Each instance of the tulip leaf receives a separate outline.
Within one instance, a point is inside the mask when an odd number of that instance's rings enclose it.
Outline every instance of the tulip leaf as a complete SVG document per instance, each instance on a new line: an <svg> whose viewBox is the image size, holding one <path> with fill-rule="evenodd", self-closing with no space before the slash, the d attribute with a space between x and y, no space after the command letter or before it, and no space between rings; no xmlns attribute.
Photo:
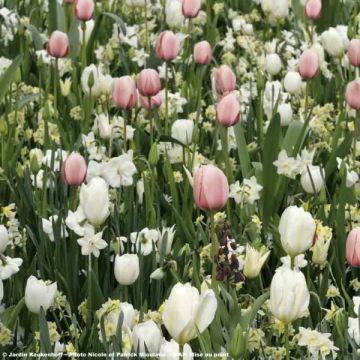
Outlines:
<svg viewBox="0 0 360 360"><path fill-rule="evenodd" d="M236 139L237 146L241 170L243 178L246 178L248 174L249 174L251 170L250 159L249 154L247 149L246 140L244 134L244 130L241 122L234 126L234 130Z"/></svg>
<svg viewBox="0 0 360 360"><path fill-rule="evenodd" d="M23 308L25 304L25 300L23 297L17 304L8 308L1 314L1 318L4 325L8 328L12 330L14 327L21 311Z"/></svg>
<svg viewBox="0 0 360 360"><path fill-rule="evenodd" d="M19 56L15 58L15 59L9 67L5 72L0 79L0 103L1 103L6 92L11 83L15 80L16 72L21 63L22 59L20 55Z"/></svg>
<svg viewBox="0 0 360 360"><path fill-rule="evenodd" d="M253 322L255 318L257 313L266 300L270 297L270 292L266 292L266 293L257 298L254 303L251 310L250 310L245 314L241 317L240 323L243 329L248 329L251 325Z"/></svg>
<svg viewBox="0 0 360 360"><path fill-rule="evenodd" d="M35 46L35 49L38 50L42 50L44 46L44 41L38 29L33 25L29 24L27 27L31 35L31 37Z"/></svg>
<svg viewBox="0 0 360 360"><path fill-rule="evenodd" d="M49 332L48 325L46 320L46 316L43 308L41 306L40 311L40 312L38 316L39 320L40 343L40 348L41 352L49 354L52 353L52 349Z"/></svg>

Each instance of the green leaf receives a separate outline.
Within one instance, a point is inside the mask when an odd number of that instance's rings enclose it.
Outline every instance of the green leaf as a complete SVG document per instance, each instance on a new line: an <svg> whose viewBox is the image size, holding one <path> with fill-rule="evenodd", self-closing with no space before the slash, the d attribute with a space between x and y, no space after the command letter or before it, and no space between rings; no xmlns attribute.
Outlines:
<svg viewBox="0 0 360 360"><path fill-rule="evenodd" d="M15 59L3 75L0 80L0 103L2 102L3 98L5 95L7 90L10 85L14 80L16 75L16 72L21 63L22 59L20 55L19 56L15 58Z"/></svg>
<svg viewBox="0 0 360 360"><path fill-rule="evenodd" d="M241 123L238 123L238 124L234 126L234 130L235 134L239 158L241 171L244 178L249 174L251 170L250 159L247 148L246 141L244 134L244 130Z"/></svg>
<svg viewBox="0 0 360 360"><path fill-rule="evenodd" d="M120 27L122 32L125 34L126 34L126 26L122 19L119 16L112 13L104 12L103 15L109 17L115 21Z"/></svg>
<svg viewBox="0 0 360 360"><path fill-rule="evenodd" d="M44 46L44 42L40 32L39 31L36 27L30 24L27 27L31 35L31 37L34 43L36 51L37 50L42 50Z"/></svg>
<svg viewBox="0 0 360 360"><path fill-rule="evenodd" d="M25 300L23 297L17 304L8 308L2 313L1 318L4 325L8 328L12 330L14 327L21 311L23 308L25 304Z"/></svg>
<svg viewBox="0 0 360 360"><path fill-rule="evenodd" d="M50 354L51 352L52 354L52 347L51 345L49 331L45 313L43 308L41 306L39 315L39 322L40 342L40 348L41 352Z"/></svg>
<svg viewBox="0 0 360 360"><path fill-rule="evenodd" d="M251 310L249 312L242 316L240 323L243 329L247 329L250 327L254 320L257 313L260 309L263 304L270 296L270 292L269 291L257 298L254 303Z"/></svg>

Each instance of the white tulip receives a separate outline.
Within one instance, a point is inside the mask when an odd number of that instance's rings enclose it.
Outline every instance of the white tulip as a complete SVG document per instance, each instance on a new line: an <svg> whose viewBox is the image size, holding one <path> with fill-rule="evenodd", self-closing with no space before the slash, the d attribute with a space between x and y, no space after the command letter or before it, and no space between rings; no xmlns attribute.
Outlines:
<svg viewBox="0 0 360 360"><path fill-rule="evenodd" d="M173 123L171 131L171 137L181 142L182 144L189 145L192 143L192 137L194 125L194 122L191 120L184 120L180 119L182 120L177 120Z"/></svg>
<svg viewBox="0 0 360 360"><path fill-rule="evenodd" d="M277 319L285 323L290 323L297 319L302 317L305 315L308 308L310 297L305 278L302 272L297 270L292 270L288 267L282 266L276 270L275 274L271 282L270 291L270 296L269 309Z"/></svg>
<svg viewBox="0 0 360 360"><path fill-rule="evenodd" d="M321 41L324 48L326 52L330 55L334 57L339 57L343 55L346 48L344 46L343 38L342 36L336 29L332 27L322 33L321 36Z"/></svg>
<svg viewBox="0 0 360 360"><path fill-rule="evenodd" d="M321 170L320 166L316 166L310 165L312 166L308 166L301 176L301 184L305 192L309 193L310 194L318 193L324 186L324 178L323 180L324 175L322 170Z"/></svg>
<svg viewBox="0 0 360 360"><path fill-rule="evenodd" d="M278 113L280 114L281 126L288 126L292 120L293 114L292 108L290 104L286 103L285 103L278 105Z"/></svg>
<svg viewBox="0 0 360 360"><path fill-rule="evenodd" d="M180 28L184 23L185 18L184 17L182 11L182 1L180 0L167 0L165 10L166 18L166 22L170 28Z"/></svg>
<svg viewBox="0 0 360 360"><path fill-rule="evenodd" d="M308 250L312 245L314 236L316 229L316 224L310 213L303 210L305 209L295 206L290 206L282 214L279 225L279 230L282 245L287 254L294 257Z"/></svg>
<svg viewBox="0 0 360 360"><path fill-rule="evenodd" d="M108 185L102 178L98 177L93 177L87 185L82 184L80 192L80 207L88 221L95 226L100 226L106 220L109 215L109 202Z"/></svg>
<svg viewBox="0 0 360 360"><path fill-rule="evenodd" d="M134 326L132 336L133 344L135 351L146 355L146 348L149 353L155 354L159 352L162 339L162 334L160 329L153 320L151 320L138 324Z"/></svg>
<svg viewBox="0 0 360 360"><path fill-rule="evenodd" d="M183 352L181 358L179 355L180 351L180 347L178 343L172 339L169 341L163 340L163 341L160 348L160 352L159 359L162 360L176 360L180 359L189 360L193 359L194 357L191 347L187 344L185 344L183 348Z"/></svg>
<svg viewBox="0 0 360 360"><path fill-rule="evenodd" d="M358 182L359 178L359 177L356 171L352 170L353 171L347 171L346 178L346 186L349 188L353 186Z"/></svg>
<svg viewBox="0 0 360 360"><path fill-rule="evenodd" d="M85 22L86 26L85 31L85 43L88 43L89 40L91 35L94 28L95 22L93 19L91 19ZM83 33L82 26L80 23L78 27L79 35L79 39L81 45L83 41Z"/></svg>
<svg viewBox="0 0 360 360"><path fill-rule="evenodd" d="M357 318L350 318L349 316L348 321L348 332L349 336L353 339L358 346L360 346L360 332L359 319Z"/></svg>
<svg viewBox="0 0 360 360"><path fill-rule="evenodd" d="M157 269L153 271L150 275L150 279L155 280L160 280L164 278L165 274L164 270L161 268L157 268Z"/></svg>
<svg viewBox="0 0 360 360"><path fill-rule="evenodd" d="M99 80L100 76L100 72L97 67L93 64L92 64L84 68L84 69L81 76L81 82L82 88L84 92L87 96L91 96L95 97L99 96L100 92ZM89 85L89 81L92 76L91 84L92 82L92 84L91 88Z"/></svg>
<svg viewBox="0 0 360 360"><path fill-rule="evenodd" d="M188 283L186 284L177 283L173 288L168 299L165 303L162 318L164 325L174 340L175 340L180 344L184 344L197 337L197 329L201 334L210 324L214 318L217 307L217 301L213 290L208 290L200 295L197 289Z"/></svg>
<svg viewBox="0 0 360 360"><path fill-rule="evenodd" d="M268 54L266 58L266 71L271 75L276 75L281 71L282 65L281 60L278 54Z"/></svg>
<svg viewBox="0 0 360 360"><path fill-rule="evenodd" d="M53 303L55 299L57 292L57 284L56 282L48 284L42 280L38 280L35 276L30 276L27 281L25 291L25 303L28 309L33 313L39 313L41 306L46 312Z"/></svg>
<svg viewBox="0 0 360 360"><path fill-rule="evenodd" d="M291 71L287 73L284 79L284 87L287 92L291 94L295 94L299 93L300 90L302 85L302 79L299 73L297 72Z"/></svg>
<svg viewBox="0 0 360 360"><path fill-rule="evenodd" d="M2 254L5 250L9 243L9 236L7 228L3 225L0 225L0 254Z"/></svg>
<svg viewBox="0 0 360 360"><path fill-rule="evenodd" d="M270 251L266 251L266 248L264 247L261 248L260 251L247 244L246 249L246 253L243 271L245 277L250 278L256 278L259 274L264 264L268 258L270 254Z"/></svg>
<svg viewBox="0 0 360 360"><path fill-rule="evenodd" d="M261 5L262 3L262 8L264 12L270 13L273 17L278 18L283 18L288 16L289 11L289 7L288 0L262 0Z"/></svg>
<svg viewBox="0 0 360 360"><path fill-rule="evenodd" d="M134 283L137 279L139 275L139 259L137 254L125 254L123 255L117 255L115 259L114 271L115 277L119 284L124 285L130 285Z"/></svg>

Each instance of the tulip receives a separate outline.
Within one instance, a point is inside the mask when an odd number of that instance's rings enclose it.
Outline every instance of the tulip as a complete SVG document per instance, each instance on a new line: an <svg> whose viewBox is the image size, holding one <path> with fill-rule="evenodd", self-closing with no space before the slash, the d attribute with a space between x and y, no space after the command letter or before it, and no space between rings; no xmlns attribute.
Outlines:
<svg viewBox="0 0 360 360"><path fill-rule="evenodd" d="M317 54L314 50L309 49L304 51L299 60L299 72L303 79L310 79L314 78L317 74L319 70L319 58Z"/></svg>
<svg viewBox="0 0 360 360"><path fill-rule="evenodd" d="M336 28L332 28L332 27L322 33L321 36L321 42L324 48L328 54L334 57L341 57L344 53L348 46L348 42L347 35L345 36L341 32L342 29L338 27Z"/></svg>
<svg viewBox="0 0 360 360"><path fill-rule="evenodd" d="M204 65L210 64L212 57L212 49L210 44L206 41L202 41L195 44L194 49L193 55L195 63L199 64Z"/></svg>
<svg viewBox="0 0 360 360"><path fill-rule="evenodd" d="M359 78L347 84L346 93L346 101L349 106L350 107L355 110L359 110L360 108L360 78Z"/></svg>
<svg viewBox="0 0 360 360"><path fill-rule="evenodd" d="M189 18L193 18L197 17L200 11L201 5L201 0L183 0L182 3L182 10L184 17Z"/></svg>
<svg viewBox="0 0 360 360"><path fill-rule="evenodd" d="M270 296L269 309L277 319L287 324L292 322L299 318L303 317L305 315L309 305L310 296L304 275L298 270L292 270L288 267L282 266L276 270L270 285Z"/></svg>
<svg viewBox="0 0 360 360"><path fill-rule="evenodd" d="M316 224L310 213L303 210L305 209L296 206L290 206L282 213L279 225L279 230L282 245L287 254L293 257L303 253L311 247L313 243L313 239L316 229Z"/></svg>
<svg viewBox="0 0 360 360"><path fill-rule="evenodd" d="M134 254L125 254L120 256L118 255L116 256L115 261L114 271L115 277L119 284L124 285L130 285L134 283L137 279L139 275L139 260L138 255Z"/></svg>
<svg viewBox="0 0 360 360"><path fill-rule="evenodd" d="M102 178L98 177L93 177L87 185L83 184L80 191L80 207L83 212L85 216L91 224L97 227L104 223L109 215L109 202L108 185Z"/></svg>
<svg viewBox="0 0 360 360"><path fill-rule="evenodd" d="M122 330L126 330L126 328L133 329L136 322L137 313L134 308L133 305L126 302L118 302L118 306L112 306L104 316L104 320L107 324L111 324L114 329L116 329L118 325L119 316L121 311L123 314Z"/></svg>
<svg viewBox="0 0 360 360"><path fill-rule="evenodd" d="M114 80L113 85L112 98L114 103L117 107L121 109L128 110L132 108L136 105L137 101L137 95L136 84L134 80L129 76L124 76Z"/></svg>
<svg viewBox="0 0 360 360"><path fill-rule="evenodd" d="M321 0L310 0L306 3L305 8L305 15L308 19L315 20L319 19L321 16L322 4Z"/></svg>
<svg viewBox="0 0 360 360"><path fill-rule="evenodd" d="M185 18L184 17L182 11L182 0L167 0L166 3L165 8L166 22L170 28L181 28L184 23Z"/></svg>
<svg viewBox="0 0 360 360"><path fill-rule="evenodd" d="M280 115L281 122L281 126L288 126L292 120L293 114L293 112L290 104L286 103L282 104L281 103L278 107L278 112Z"/></svg>
<svg viewBox="0 0 360 360"><path fill-rule="evenodd" d="M266 247L263 247L259 250L258 250L247 244L246 249L246 253L243 272L246 278L256 278L259 274L264 264L268 258L270 254L270 251L266 251Z"/></svg>
<svg viewBox="0 0 360 360"><path fill-rule="evenodd" d="M204 210L212 211L213 210L218 210L224 207L228 199L229 192L229 188L228 181L225 175L221 170L216 167L212 165L203 165L196 170L195 175L193 181L193 193L195 202L198 207Z"/></svg>
<svg viewBox="0 0 360 360"><path fill-rule="evenodd" d="M288 16L289 8L288 1L286 0L262 0L261 2L262 8L264 12L270 13L270 15L276 18L283 18Z"/></svg>
<svg viewBox="0 0 360 360"><path fill-rule="evenodd" d="M301 88L302 84L302 80L300 74L297 72L296 72L291 71L287 73L284 79L284 86L285 90L291 94L295 94L299 92Z"/></svg>
<svg viewBox="0 0 360 360"><path fill-rule="evenodd" d="M281 60L278 54L268 54L266 58L266 68L267 72L271 75L276 75L280 72L282 67Z"/></svg>
<svg viewBox="0 0 360 360"><path fill-rule="evenodd" d="M360 39L353 39L352 41L351 39L348 49L348 53L347 53L349 61L351 64L352 65L358 67L360 66Z"/></svg>
<svg viewBox="0 0 360 360"><path fill-rule="evenodd" d="M360 266L360 228L358 227L359 228L354 228L349 234L347 238L346 245L346 257L347 261L351 266L358 267Z"/></svg>
<svg viewBox="0 0 360 360"><path fill-rule="evenodd" d="M187 120L179 119L181 120L176 120L173 124L171 130L171 137L181 142L182 144L189 145L192 143L192 139L193 133L194 124L193 120Z"/></svg>
<svg viewBox="0 0 360 360"><path fill-rule="evenodd" d="M149 97L146 97L139 94L139 100L141 107L149 111L150 110L155 107L157 107L161 106L162 102L162 95L160 91L159 93L149 99Z"/></svg>
<svg viewBox="0 0 360 360"><path fill-rule="evenodd" d="M235 75L229 66L223 64L220 68L215 70L215 88L217 93L220 94L225 94L223 93L234 91L236 87L236 79Z"/></svg>
<svg viewBox="0 0 360 360"><path fill-rule="evenodd" d="M69 185L81 185L84 181L86 177L87 173L87 165L84 157L79 154L74 152L75 153L70 154L63 163L61 169L62 177L65 183Z"/></svg>
<svg viewBox="0 0 360 360"><path fill-rule="evenodd" d="M162 344L161 345L159 353L160 353L159 359L162 360L179 360L179 358L185 360L192 360L194 357L191 347L187 344L184 345L182 355L180 358L178 354L180 353L180 347L178 343L172 339L169 341L163 340Z"/></svg>
<svg viewBox="0 0 360 360"><path fill-rule="evenodd" d="M228 127L235 125L240 119L240 105L236 95L233 93L231 93L226 95L221 99L217 105L216 112L216 121L223 126Z"/></svg>
<svg viewBox="0 0 360 360"><path fill-rule="evenodd" d="M179 40L172 31L165 31L161 33L160 34L156 43L156 55L160 60L167 61L175 60L179 53L180 49L180 42Z"/></svg>
<svg viewBox="0 0 360 360"><path fill-rule="evenodd" d="M319 236L315 235L315 243L311 249L310 249L312 253L312 259L313 263L314 263L321 266L326 263L329 248L331 241L332 235L330 231L330 235L323 236L325 235Z"/></svg>
<svg viewBox="0 0 360 360"><path fill-rule="evenodd" d="M79 21L87 21L91 19L92 19L94 13L95 5L93 0L75 0L74 6L75 13L75 15Z"/></svg>
<svg viewBox="0 0 360 360"><path fill-rule="evenodd" d="M154 353L158 353L161 345L162 338L162 334L160 329L153 320L149 320L138 324L134 326L132 336L134 351L145 354L146 352L156 354Z"/></svg>
<svg viewBox="0 0 360 360"><path fill-rule="evenodd" d="M83 90L86 95L95 97L99 96L101 92L100 79L102 75L98 69L93 63L85 68L84 69L81 76L81 82L82 88Z"/></svg>
<svg viewBox="0 0 360 360"><path fill-rule="evenodd" d="M57 58L62 58L67 57L67 56L69 52L69 40L67 34L63 32L59 31L54 31L51 35L48 42L47 47L47 51L49 55L54 57Z"/></svg>
<svg viewBox="0 0 360 360"><path fill-rule="evenodd" d="M197 330L200 334L210 325L214 318L217 307L217 301L213 290L208 290L200 295L197 289L188 283L184 284L178 283L172 289L169 297L164 304L164 309L162 315L163 324L173 339L182 345L197 337Z"/></svg>
<svg viewBox="0 0 360 360"><path fill-rule="evenodd" d="M4 225L0 225L0 254L4 253L4 252L6 248L9 244L10 243L9 238L9 234L7 229Z"/></svg>
<svg viewBox="0 0 360 360"><path fill-rule="evenodd" d="M308 166L307 170L304 171L301 177L301 184L306 193L312 194L317 193L324 187L324 181L322 171L320 167L318 166Z"/></svg>
<svg viewBox="0 0 360 360"><path fill-rule="evenodd" d="M146 69L142 70L138 78L137 83L138 89L140 94L146 97L151 97L157 95L161 89L161 83L159 75L155 70L151 69Z"/></svg>
<svg viewBox="0 0 360 360"><path fill-rule="evenodd" d="M38 280L35 276L30 276L27 281L25 291L25 303L28 309L33 313L39 314L41 306L44 309L45 313L53 303L57 293L57 284L56 282L48 284L42 280Z"/></svg>

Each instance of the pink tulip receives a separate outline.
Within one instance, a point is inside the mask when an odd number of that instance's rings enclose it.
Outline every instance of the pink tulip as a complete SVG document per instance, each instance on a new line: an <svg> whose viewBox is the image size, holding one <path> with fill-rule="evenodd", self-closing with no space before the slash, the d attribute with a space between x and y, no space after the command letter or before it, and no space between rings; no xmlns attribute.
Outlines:
<svg viewBox="0 0 360 360"><path fill-rule="evenodd" d="M212 58L212 49L210 44L206 41L202 41L194 45L194 53L193 55L195 63L199 64L206 65L210 63Z"/></svg>
<svg viewBox="0 0 360 360"><path fill-rule="evenodd" d="M231 93L226 95L221 99L217 105L216 114L216 121L222 125L226 127L232 126L237 123L240 119L240 105L235 93Z"/></svg>
<svg viewBox="0 0 360 360"><path fill-rule="evenodd" d="M161 92L159 92L159 93L149 99L149 97L146 97L139 94L139 99L141 107L149 111L150 110L155 107L159 107L162 103L162 99Z"/></svg>
<svg viewBox="0 0 360 360"><path fill-rule="evenodd" d="M359 78L347 84L346 95L346 101L349 106L353 109L358 110L360 109L360 80Z"/></svg>
<svg viewBox="0 0 360 360"><path fill-rule="evenodd" d="M80 154L73 152L65 160L62 165L61 172L63 180L66 184L71 185L81 185L84 181L86 177L87 173L87 165L85 159Z"/></svg>
<svg viewBox="0 0 360 360"><path fill-rule="evenodd" d="M301 76L305 79L311 79L315 77L318 73L319 69L319 59L318 55L314 50L310 49L304 51L299 60L299 72Z"/></svg>
<svg viewBox="0 0 360 360"><path fill-rule="evenodd" d="M184 17L189 18L194 18L198 16L201 6L201 0L183 0L182 5L182 10Z"/></svg>
<svg viewBox="0 0 360 360"><path fill-rule="evenodd" d="M229 192L229 188L228 181L224 173L218 168L212 165L205 165L200 167L196 170L193 182L193 194L196 205L203 210L207 211L218 210L224 207L228 199Z"/></svg>
<svg viewBox="0 0 360 360"><path fill-rule="evenodd" d="M128 110L132 108L136 105L137 101L137 91L135 81L129 76L124 76L114 80L113 86L112 97L114 103L118 108Z"/></svg>
<svg viewBox="0 0 360 360"><path fill-rule="evenodd" d="M220 94L225 94L223 93L234 91L236 87L236 77L232 70L229 66L223 64L220 68L215 70L215 88L217 93Z"/></svg>
<svg viewBox="0 0 360 360"><path fill-rule="evenodd" d="M79 21L87 21L91 19L92 19L94 13L95 5L93 0L75 0L74 4L75 4L75 15Z"/></svg>
<svg viewBox="0 0 360 360"><path fill-rule="evenodd" d="M69 52L69 40L67 34L64 33L60 31L54 31L51 35L48 42L47 47L47 51L49 55L58 58L63 58L67 56Z"/></svg>
<svg viewBox="0 0 360 360"><path fill-rule="evenodd" d="M351 39L348 49L348 53L347 53L349 61L351 64L352 65L358 67L360 66L360 39L353 39L352 41Z"/></svg>
<svg viewBox="0 0 360 360"><path fill-rule="evenodd" d="M360 266L360 228L358 227L359 228L355 228L349 233L346 244L346 258L348 263L352 266L356 267Z"/></svg>
<svg viewBox="0 0 360 360"><path fill-rule="evenodd" d="M151 69L145 69L140 72L137 82L137 86L140 93L142 95L146 97L151 97L156 95L161 89L161 83L159 75L155 70Z"/></svg>
<svg viewBox="0 0 360 360"><path fill-rule="evenodd" d="M319 19L321 16L322 4L321 0L310 0L306 3L305 8L305 15L308 19L315 20Z"/></svg>
<svg viewBox="0 0 360 360"><path fill-rule="evenodd" d="M177 37L176 37L172 31L165 31L161 33L160 34L156 43L156 54L159 59L165 61L169 61L173 60L178 56L180 49L180 42Z"/></svg>

